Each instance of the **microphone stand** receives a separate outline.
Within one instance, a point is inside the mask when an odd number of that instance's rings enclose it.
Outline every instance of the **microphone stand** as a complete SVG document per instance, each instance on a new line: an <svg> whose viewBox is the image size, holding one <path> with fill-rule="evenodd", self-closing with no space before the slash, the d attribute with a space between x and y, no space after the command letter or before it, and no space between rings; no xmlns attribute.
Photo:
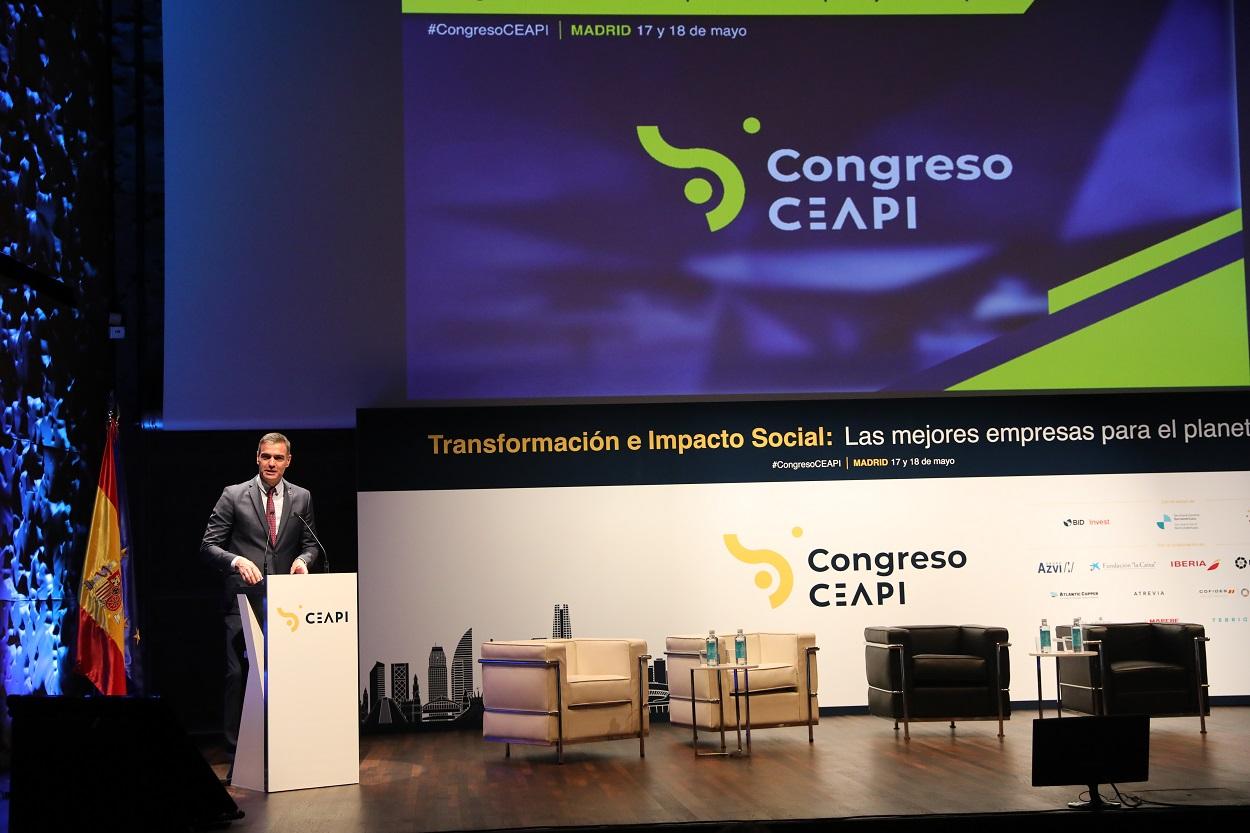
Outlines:
<svg viewBox="0 0 1250 833"><path fill-rule="evenodd" d="M324 568L323 572L330 573L330 566L328 558L328 552L318 537L315 531L301 513L295 512L291 513L301 521L308 530L321 551L324 562Z"/></svg>

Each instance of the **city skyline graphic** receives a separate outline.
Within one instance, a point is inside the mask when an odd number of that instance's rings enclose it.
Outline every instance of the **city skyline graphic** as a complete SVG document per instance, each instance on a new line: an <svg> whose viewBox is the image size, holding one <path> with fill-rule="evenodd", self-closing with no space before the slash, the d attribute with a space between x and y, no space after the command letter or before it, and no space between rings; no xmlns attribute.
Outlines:
<svg viewBox="0 0 1250 833"><path fill-rule="evenodd" d="M425 665L426 675L425 700L419 675L409 661L384 662L375 660L359 702L360 722L367 732L410 732L460 728L481 728L483 709L481 691L474 688L474 670L476 655L473 639L473 627L468 627L459 639L449 661L441 642L431 645ZM654 659L648 667L648 709L653 717L667 718L669 699L666 661L662 657ZM569 603L556 603L553 607L551 639L572 639L573 633Z"/></svg>

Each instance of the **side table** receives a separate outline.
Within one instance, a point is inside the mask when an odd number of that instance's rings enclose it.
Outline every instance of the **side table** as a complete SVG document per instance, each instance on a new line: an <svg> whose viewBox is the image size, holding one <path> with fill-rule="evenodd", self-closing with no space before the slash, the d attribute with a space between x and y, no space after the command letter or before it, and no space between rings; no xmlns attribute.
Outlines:
<svg viewBox="0 0 1250 833"><path fill-rule="evenodd" d="M751 754L750 692L749 671L758 668L758 664L716 664L691 667L691 698L693 745L696 757L722 756L747 757ZM714 703L717 709L720 738L720 750L712 752L701 752L698 747L697 703L695 677L696 672L713 672L716 682L716 700L709 698L704 702ZM721 671L733 671L733 678L737 750L727 750L725 741L724 696ZM744 751L742 740L743 730L742 711L745 711L746 746ZM743 687L739 689L737 676L741 670L743 678Z"/></svg>
<svg viewBox="0 0 1250 833"><path fill-rule="evenodd" d="M1078 658L1083 657L1090 658L1099 656L1098 651L1089 651L1056 650L1046 652L1030 651L1028 655L1036 658L1038 708L1039 719L1044 717L1043 709L1041 658L1045 657L1055 659L1056 694L1057 702L1057 717L1062 718L1062 686L1060 682L1058 659L1065 658ZM1101 686L1095 689L1097 696L1097 702L1102 703L1102 695Z"/></svg>

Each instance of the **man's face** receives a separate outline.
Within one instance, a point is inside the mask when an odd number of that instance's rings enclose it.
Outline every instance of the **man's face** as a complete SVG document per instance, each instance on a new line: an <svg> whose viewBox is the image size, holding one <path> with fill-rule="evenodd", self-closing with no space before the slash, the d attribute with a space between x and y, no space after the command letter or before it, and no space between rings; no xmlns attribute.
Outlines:
<svg viewBox="0 0 1250 833"><path fill-rule="evenodd" d="M257 463L260 476L263 482L273 488L282 478L291 460L287 447L284 443L265 442L261 444L257 454Z"/></svg>

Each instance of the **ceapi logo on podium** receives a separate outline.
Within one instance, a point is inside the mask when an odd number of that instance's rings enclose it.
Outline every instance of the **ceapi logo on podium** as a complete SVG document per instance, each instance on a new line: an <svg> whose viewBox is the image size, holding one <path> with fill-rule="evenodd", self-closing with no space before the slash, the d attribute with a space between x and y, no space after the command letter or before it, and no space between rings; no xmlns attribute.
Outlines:
<svg viewBox="0 0 1250 833"><path fill-rule="evenodd" d="M301 621L309 625L320 625L337 624L350 622L350 611L344 610L320 611L311 611L302 615L286 611L279 606L276 611L283 617L290 632L294 633L299 629ZM303 610L302 604L298 609Z"/></svg>

